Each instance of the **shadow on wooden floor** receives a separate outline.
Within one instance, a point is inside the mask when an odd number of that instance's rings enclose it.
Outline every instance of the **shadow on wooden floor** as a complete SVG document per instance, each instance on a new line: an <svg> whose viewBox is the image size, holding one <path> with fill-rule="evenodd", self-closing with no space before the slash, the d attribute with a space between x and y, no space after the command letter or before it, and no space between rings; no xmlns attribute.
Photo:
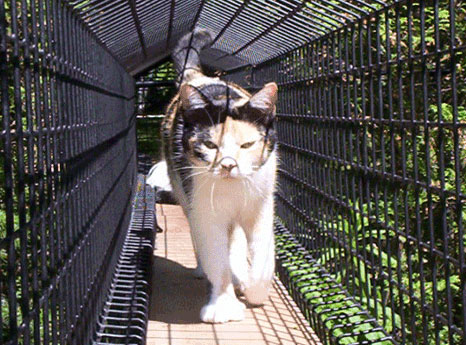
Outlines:
<svg viewBox="0 0 466 345"><path fill-rule="evenodd" d="M175 324L190 324L201 323L199 316L202 306L207 302L208 296L208 280L195 278L193 274L193 269L184 266L176 262L156 255L153 262L152 295L152 303L149 319L166 323Z"/></svg>

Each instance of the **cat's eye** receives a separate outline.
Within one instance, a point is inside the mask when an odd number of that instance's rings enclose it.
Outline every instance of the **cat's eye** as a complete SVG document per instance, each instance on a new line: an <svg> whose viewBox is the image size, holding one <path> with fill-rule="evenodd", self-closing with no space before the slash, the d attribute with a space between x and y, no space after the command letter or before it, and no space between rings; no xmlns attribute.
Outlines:
<svg viewBox="0 0 466 345"><path fill-rule="evenodd" d="M252 142L247 142L241 145L240 147L244 149L246 149L252 147L253 144L254 146L255 141L250 141Z"/></svg>
<svg viewBox="0 0 466 345"><path fill-rule="evenodd" d="M216 149L219 147L216 144L211 141L207 140L202 142L204 143L203 144L209 149Z"/></svg>

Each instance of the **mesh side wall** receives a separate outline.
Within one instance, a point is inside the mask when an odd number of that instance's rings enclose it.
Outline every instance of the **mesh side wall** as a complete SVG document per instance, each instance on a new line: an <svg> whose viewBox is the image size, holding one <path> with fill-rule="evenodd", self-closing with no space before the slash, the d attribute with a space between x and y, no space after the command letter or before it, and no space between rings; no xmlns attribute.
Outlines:
<svg viewBox="0 0 466 345"><path fill-rule="evenodd" d="M0 344L87 344L91 339L110 281L129 221L132 190L135 178L134 88L134 81L103 47L64 1L25 1L0 2L0 71L1 91L0 208Z"/></svg>

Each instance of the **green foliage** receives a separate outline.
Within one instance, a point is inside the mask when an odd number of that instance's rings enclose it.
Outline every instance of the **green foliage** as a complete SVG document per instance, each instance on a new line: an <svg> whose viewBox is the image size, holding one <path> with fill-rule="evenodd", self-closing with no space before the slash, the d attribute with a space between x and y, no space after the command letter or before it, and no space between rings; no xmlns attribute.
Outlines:
<svg viewBox="0 0 466 345"><path fill-rule="evenodd" d="M154 86L144 90L143 98L142 100L144 104L142 111L145 114L155 114L157 115L164 114L167 106L176 93L176 88L174 84L170 86L165 85L161 86ZM174 82L176 79L176 74L172 61L166 62L154 69L148 72L141 80L159 82Z"/></svg>
<svg viewBox="0 0 466 345"><path fill-rule="evenodd" d="M160 132L161 118L156 118L142 117L137 120L136 124L137 136L137 148L138 152L146 155L150 157L156 161L160 160L161 156L161 141Z"/></svg>
<svg viewBox="0 0 466 345"><path fill-rule="evenodd" d="M146 155L152 158L152 160L157 161L161 159L161 145L160 128L166 108L176 93L176 88L174 84L176 78L176 74L172 62L166 62L151 70L143 77L139 78L139 81L154 82L159 82L166 83L160 86L156 85L141 89L139 100L140 106L138 110L138 119L136 124L137 134L137 140L138 152Z"/></svg>
<svg viewBox="0 0 466 345"><path fill-rule="evenodd" d="M392 342L380 340L385 336L381 331L373 331L374 325L364 313L353 302L339 286L340 281L329 278L323 268L323 262L309 260L308 252L298 245L296 241L289 234L283 233L276 236L276 252L281 258L280 263L286 271L291 285L295 291L299 291L301 298L311 305L313 312L319 315L320 323L333 330L329 336L332 344L338 337L340 345L353 344L369 340L379 340L379 344L388 345ZM316 330L320 329L319 323L315 323L311 316L311 324ZM327 338L327 333L318 334ZM362 332L359 336L353 335Z"/></svg>

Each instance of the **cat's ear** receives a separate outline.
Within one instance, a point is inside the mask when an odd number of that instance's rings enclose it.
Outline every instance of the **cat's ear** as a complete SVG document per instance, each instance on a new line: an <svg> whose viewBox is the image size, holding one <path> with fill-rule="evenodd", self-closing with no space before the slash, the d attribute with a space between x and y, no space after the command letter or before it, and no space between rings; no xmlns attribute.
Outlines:
<svg viewBox="0 0 466 345"><path fill-rule="evenodd" d="M208 102L201 93L194 87L185 83L181 85L179 93L180 95L181 107L183 108L182 115L184 120L186 124L193 124L208 125L212 123L208 110Z"/></svg>
<svg viewBox="0 0 466 345"><path fill-rule="evenodd" d="M264 112L268 114L273 114L275 110L275 104L277 100L277 95L278 87L276 83L272 82L265 85L262 89L252 96L249 102L250 107Z"/></svg>
<svg viewBox="0 0 466 345"><path fill-rule="evenodd" d="M202 95L196 88L186 83L181 85L179 95L180 93L180 98L182 107L186 110L191 109L195 109L204 108L207 104Z"/></svg>
<svg viewBox="0 0 466 345"><path fill-rule="evenodd" d="M259 91L250 98L250 99L240 111L242 118L246 120L254 123L261 124L267 127L273 124L273 122L275 115L275 104L277 100L277 94L278 88L276 83L268 83Z"/></svg>

